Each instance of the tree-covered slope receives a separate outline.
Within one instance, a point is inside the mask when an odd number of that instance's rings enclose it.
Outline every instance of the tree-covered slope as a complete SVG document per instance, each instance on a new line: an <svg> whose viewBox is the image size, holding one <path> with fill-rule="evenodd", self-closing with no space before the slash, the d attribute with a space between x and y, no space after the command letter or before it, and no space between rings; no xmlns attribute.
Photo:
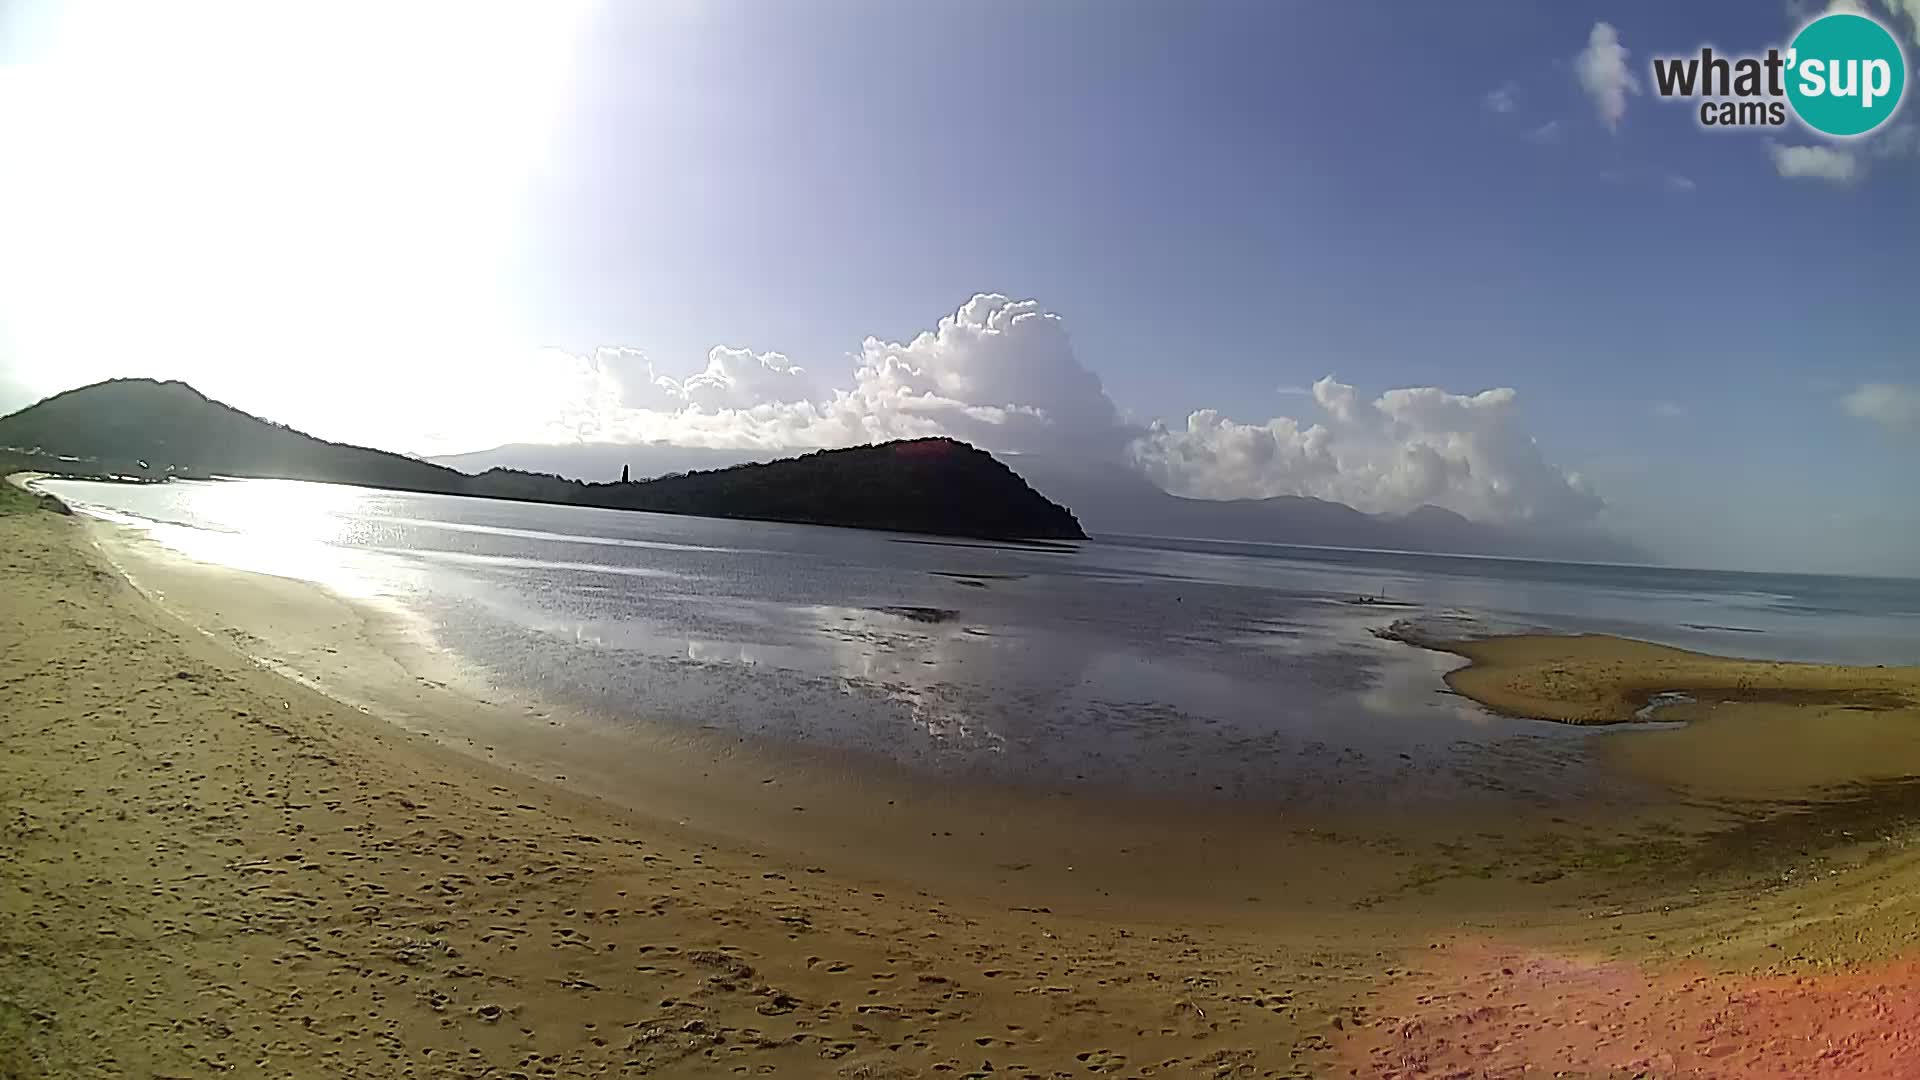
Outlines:
<svg viewBox="0 0 1920 1080"><path fill-rule="evenodd" d="M459 492L469 479L457 471L398 454L327 442L210 400L183 382L143 379L117 379L70 390L0 419L0 446L116 462L146 461L156 473L172 466L195 473L314 480L423 491Z"/></svg>
<svg viewBox="0 0 1920 1080"><path fill-rule="evenodd" d="M550 475L495 468L476 476L401 455L324 441L211 400L183 383L121 378L69 391L0 419L0 447L91 460L99 465L54 471L169 475L267 477L333 482L384 488L720 517L794 522L984 538L1082 538L1072 513L1043 497L992 455L951 439L922 439L814 453L782 461L674 475L630 484L587 484Z"/></svg>
<svg viewBox="0 0 1920 1080"><path fill-rule="evenodd" d="M640 483L591 486L589 491L609 493L606 505L665 512L803 522L980 537L1081 538L1083 534L1073 514L1033 490L1022 478L988 453L950 438L932 438L810 453L798 458L662 477Z"/></svg>

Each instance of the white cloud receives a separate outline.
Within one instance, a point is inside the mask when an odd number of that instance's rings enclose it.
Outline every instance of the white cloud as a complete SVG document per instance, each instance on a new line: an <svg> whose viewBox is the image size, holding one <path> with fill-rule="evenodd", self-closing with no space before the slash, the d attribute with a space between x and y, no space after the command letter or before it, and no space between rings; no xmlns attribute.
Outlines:
<svg viewBox="0 0 1920 1080"><path fill-rule="evenodd" d="M680 394L691 407L703 413L715 413L730 409L748 408L766 402L805 401L809 396L810 385L805 371L778 352L755 353L748 349L717 346L709 351L707 369L679 383Z"/></svg>
<svg viewBox="0 0 1920 1080"><path fill-rule="evenodd" d="M1559 120L1551 120L1527 131L1524 137L1531 142L1538 144L1546 144L1559 142L1562 136L1562 128Z"/></svg>
<svg viewBox="0 0 1920 1080"><path fill-rule="evenodd" d="M1666 177L1665 184L1669 190L1680 192L1691 192L1697 189L1697 183L1687 176L1676 174L1670 174Z"/></svg>
<svg viewBox="0 0 1920 1080"><path fill-rule="evenodd" d="M1627 65L1628 51L1620 44L1617 30L1607 22L1597 22L1591 30L1588 45L1574 59L1575 74L1582 88L1593 101L1602 123L1610 131L1617 131L1626 109L1628 95L1642 92L1639 82Z"/></svg>
<svg viewBox="0 0 1920 1080"><path fill-rule="evenodd" d="M1283 385L1276 388L1276 393L1286 396L1311 396L1313 392L1310 387L1294 385Z"/></svg>
<svg viewBox="0 0 1920 1080"><path fill-rule="evenodd" d="M1681 404L1668 400L1661 400L1653 403L1650 408L1653 414L1658 417L1670 419L1682 418L1687 415L1687 411Z"/></svg>
<svg viewBox="0 0 1920 1080"><path fill-rule="evenodd" d="M884 342L870 336L863 344L853 386L834 405L866 417L885 417L917 429L929 426L1009 451L1115 449L1122 440L1123 425L1099 378L1078 361L1062 320L1032 300L1013 301L1003 296L979 295L909 343Z"/></svg>
<svg viewBox="0 0 1920 1080"><path fill-rule="evenodd" d="M1920 432L1920 387L1886 383L1868 383L1860 386L1842 399L1842 406L1851 415L1873 421L1890 429Z"/></svg>
<svg viewBox="0 0 1920 1080"><path fill-rule="evenodd" d="M1904 16L1908 24L1910 37L1915 45L1920 45L1920 0L1889 0L1887 6L1891 12Z"/></svg>
<svg viewBox="0 0 1920 1080"><path fill-rule="evenodd" d="M580 357L555 352L543 358L544 426L515 438L538 442L668 442L683 446L778 449L845 445L905 437L949 434L991 449L1084 460L1129 460L1158 483L1181 494L1217 498L1304 494L1346 502L1366 510L1403 511L1431 502L1480 519L1578 521L1590 518L1602 504L1576 477L1548 464L1521 426L1511 389L1465 396L1430 387L1392 390L1366 401L1355 388L1327 377L1307 388L1278 387L1311 397L1320 417L1308 423L1280 416L1263 424L1239 424L1209 409L1195 412L1182 427L1125 423L1096 376L1076 357L1062 319L1031 301L980 294L908 342L867 339L854 359L849 386L815 392L798 368L778 353L715 349L704 372L682 380L662 374L638 351L608 348Z"/></svg>
<svg viewBox="0 0 1920 1080"><path fill-rule="evenodd" d="M1514 112L1517 108L1520 91L1518 84L1512 81L1508 81L1499 87L1487 93L1482 99L1483 107L1492 112L1503 114Z"/></svg>
<svg viewBox="0 0 1920 1080"><path fill-rule="evenodd" d="M1862 168L1856 155L1849 151L1833 147L1816 145L1792 146L1769 142L1767 148L1779 175L1786 178L1808 178L1824 180L1835 183L1849 183L1861 176Z"/></svg>
<svg viewBox="0 0 1920 1080"><path fill-rule="evenodd" d="M7 384L15 370L0 339L0 393L38 394L113 375L178 376L237 407L332 438L420 453L454 453L508 443L651 443L775 452L947 434L991 450L1086 461L1131 462L1180 491L1206 495L1314 494L1371 509L1409 509L1429 501L1475 516L1511 519L1587 517L1598 502L1575 481L1543 462L1511 410L1511 390L1462 397L1431 388L1391 391L1370 402L1338 381L1275 389L1321 415L1314 421L1241 425L1206 411L1189 418L1185 429L1143 428L1124 419L1092 370L1078 356L1063 320L1034 301L979 294L907 341L867 338L837 372L775 352L715 347L691 373L663 370L659 360L633 348L607 347L578 354L461 337L396 352L373 342L325 339L312 347L340 347L327 380L290 386L282 372L305 361L305 353L282 365L163 366L123 349L104 349L93 367L47 374L48 386ZM1163 357L1162 366L1175 371L1197 357Z"/></svg>
<svg viewBox="0 0 1920 1080"><path fill-rule="evenodd" d="M1237 423L1212 410L1196 411L1181 428L1157 423L1132 448L1134 462L1152 479L1174 493L1203 498L1250 498L1303 495L1343 502L1369 512L1401 512L1432 503L1483 520L1576 522L1591 519L1604 505L1579 477L1548 463L1520 424L1514 390L1503 388L1466 396L1431 387L1390 390L1369 402L1353 387L1327 376L1313 386L1322 417L1311 423L1284 416L1258 424Z"/></svg>
<svg viewBox="0 0 1920 1080"><path fill-rule="evenodd" d="M781 353L722 347L709 351L706 369L682 380L660 373L642 352L609 347L581 357L549 351L541 362L565 386L579 387L578 401L531 441L671 441L682 445L749 448L841 445L940 434L952 435L995 450L1116 455L1134 430L1124 424L1097 377L1076 358L1062 320L1033 301L981 294L907 343L867 338L856 357L850 386L831 390Z"/></svg>

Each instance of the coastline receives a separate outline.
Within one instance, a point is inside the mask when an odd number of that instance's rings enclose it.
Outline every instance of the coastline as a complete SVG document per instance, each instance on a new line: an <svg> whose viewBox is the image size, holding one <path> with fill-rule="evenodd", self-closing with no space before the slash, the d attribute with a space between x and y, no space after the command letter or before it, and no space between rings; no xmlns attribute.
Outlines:
<svg viewBox="0 0 1920 1080"><path fill-rule="evenodd" d="M1291 806L1130 797L1098 791L1037 789L979 781L927 783L924 776L875 759L790 744L771 746L669 725L610 724L502 689L448 657L404 610L335 595L319 585L194 561L125 526L89 520L85 526L107 561L153 603L259 664L451 750L610 804L710 842L744 844L851 877L909 885L947 896L1102 916L1120 913L1172 922L1260 923L1278 909L1345 911L1362 896L1374 904L1406 899L1403 880L1429 871L1416 849L1461 832L1492 833L1511 823L1512 801L1489 800L1431 825L1425 838L1396 811L1315 813ZM1536 906L1551 907L1577 894L1570 886L1530 889ZM1458 902L1469 909L1484 902L1463 879Z"/></svg>
<svg viewBox="0 0 1920 1080"><path fill-rule="evenodd" d="M531 1075L541 1063L572 1076L616 1068L667 1075L727 1074L744 1062L802 1075L915 1075L941 1065L961 1076L990 1061L1047 1073L1123 1059L1194 1063L1219 1049L1222 1032L1264 1048L1234 1053L1285 1064L1325 1025L1325 1005L1223 1018L1225 987L1250 995L1255 963L1278 943L1254 937L1207 938L1239 976L1199 990L1185 929L1071 919L1042 909L959 904L681 835L670 825L458 753L259 668L156 608L99 560L80 523L44 515L0 519L9 553L4 697L5 862L17 887L0 904L0 945L12 959L1 974L0 1061L19 1075L71 1075L104 1069L165 1076L240 1069L256 1075ZM1326 1001L1345 995L1338 966L1317 979ZM1311 947L1330 958L1344 947L1329 941Z"/></svg>
<svg viewBox="0 0 1920 1080"><path fill-rule="evenodd" d="M603 797L573 774L560 783L486 738L529 723L523 705L484 701L442 713L438 689L417 682L365 614L302 585L203 567L137 592L104 559L87 522L41 514L0 518L9 608L0 671L5 866L20 888L0 903L0 947L7 949L0 1061L22 1075L67 1075L107 1067L140 1073L477 1076L493 1072L716 1074L763 1066L807 1076L1136 1074L1417 1076L1473 1049L1463 1035L1485 1009L1539 1039L1573 965L1669 1010L1670 1044L1552 1047L1599 1072L1645 1061L1653 1075L1685 1075L1707 994L1765 988L1764 1002L1818 1006L1823 1031L1848 1018L1863 976L1885 989L1920 985L1901 959L1920 937L1910 826L1888 821L1876 835L1719 878L1623 883L1652 834L1608 832L1592 822L1538 835L1539 859L1515 860L1517 838L1429 850L1416 821L1398 838L1240 828L1219 852L1191 852L1190 820L1147 842L1144 858L1004 871L1005 880L971 881L970 859L1047 843L1078 853L1139 829L1130 821L1108 834L1063 802L1046 821L1030 805L994 808L928 794L907 820L976 825L969 854L928 836L920 864L881 866L850 821L875 807L841 791L842 821L823 802L793 813L790 776L762 785L759 760L684 780L686 797L719 804L749 788L777 790L735 804L740 820L680 823L635 799ZM364 643L310 654L367 694L349 705L255 665L220 625L242 629L251 604L306 626L294 635ZM1854 1075L1789 1045L1754 1047L1713 1059L1727 1076L1804 1061L1800 1075ZM1192 895L1250 869L1283 891L1256 900ZM1898 1023L1853 1038L1861 1055L1910 1052ZM1087 880L1148 885L1175 877L1187 888L1105 898ZM224 596L228 622L184 622ZM1391 895L1356 906L1377 871ZM661 782L687 762L662 747ZM1473 1067L1494 1068L1502 1052L1473 1052Z"/></svg>

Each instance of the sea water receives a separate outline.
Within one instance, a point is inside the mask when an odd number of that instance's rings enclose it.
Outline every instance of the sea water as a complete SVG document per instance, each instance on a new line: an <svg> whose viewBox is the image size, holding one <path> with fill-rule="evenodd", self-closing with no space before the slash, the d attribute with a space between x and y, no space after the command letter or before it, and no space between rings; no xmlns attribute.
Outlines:
<svg viewBox="0 0 1920 1080"><path fill-rule="evenodd" d="M1062 786L1097 785L1228 798L1311 799L1333 778L1350 794L1376 788L1400 796L1534 782L1567 795L1584 729L1498 717L1446 691L1441 675L1460 660L1374 637L1372 631L1406 618L1441 636L1528 630L1608 632L1728 655L1856 663L1920 663L1920 581L1777 575L1112 536L1066 545L1024 545L392 492L289 481L247 480L138 486L47 480L45 485L80 510L133 525L190 557L315 582L344 595L403 605L448 649L504 688L607 720L874 755L913 770Z"/></svg>

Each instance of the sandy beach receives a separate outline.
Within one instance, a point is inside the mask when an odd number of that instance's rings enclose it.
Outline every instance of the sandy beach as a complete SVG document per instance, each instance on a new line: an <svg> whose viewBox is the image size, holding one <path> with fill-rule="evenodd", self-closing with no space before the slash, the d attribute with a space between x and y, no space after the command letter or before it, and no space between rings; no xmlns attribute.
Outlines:
<svg viewBox="0 0 1920 1080"><path fill-rule="evenodd" d="M445 658L407 654L387 617L302 584L159 560L98 524L28 509L1 517L0 856L0 1076L543 1076L772 1074L802 1076L1907 1076L1920 1059L1920 893L1909 731L1920 719L1914 670L1748 665L1611 639L1521 639L1491 646L1449 681L1492 707L1568 721L1622 720L1660 691L1696 698L1660 716L1689 724L1605 737L1598 750L1626 779L1677 794L1643 811L1518 820L1328 822L1196 807L1125 807L1011 792L921 791L908 778L844 773L686 741L622 746L597 773L593 726L474 692Z"/></svg>

